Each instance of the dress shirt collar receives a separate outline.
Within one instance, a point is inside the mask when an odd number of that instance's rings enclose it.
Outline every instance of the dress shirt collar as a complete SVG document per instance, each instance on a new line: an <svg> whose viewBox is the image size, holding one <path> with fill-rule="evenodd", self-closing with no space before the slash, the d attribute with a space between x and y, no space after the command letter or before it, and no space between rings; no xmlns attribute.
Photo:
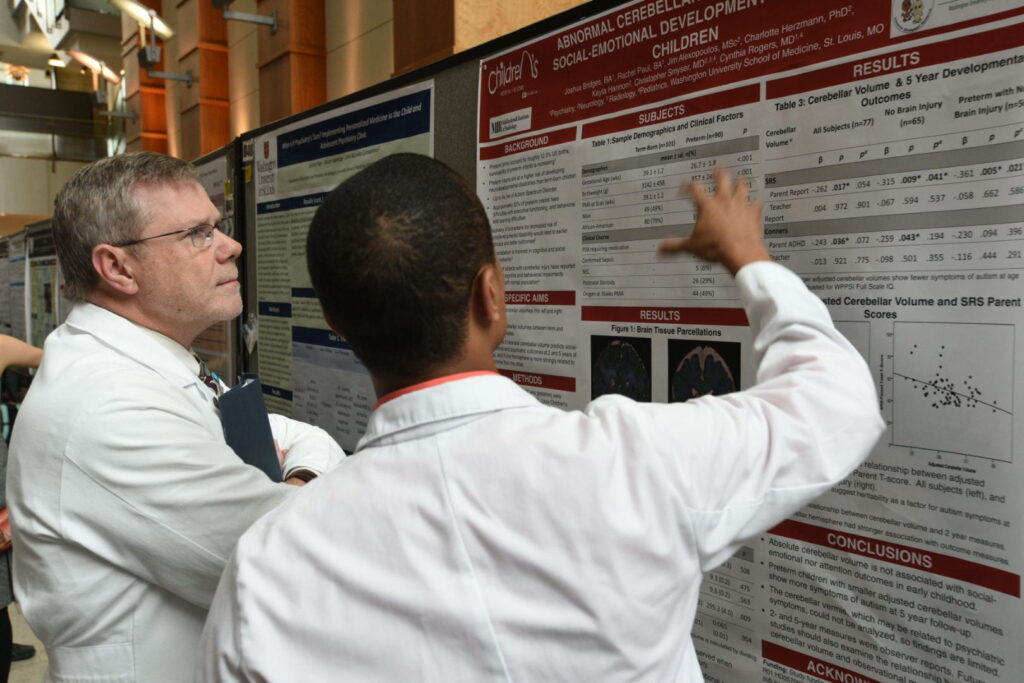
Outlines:
<svg viewBox="0 0 1024 683"><path fill-rule="evenodd" d="M188 386L200 382L198 375L199 364L192 352L166 336L137 324L109 310L91 303L79 303L70 311L65 324L95 337L111 348L143 365L151 368L169 380L181 386Z"/></svg>
<svg viewBox="0 0 1024 683"><path fill-rule="evenodd" d="M151 339L153 343L161 346L171 355L188 367L192 375L199 376L200 367L199 361L192 351L182 346L177 342L166 336L160 333L130 321L128 322L136 327L140 334Z"/></svg>
<svg viewBox="0 0 1024 683"><path fill-rule="evenodd" d="M474 376L491 375L496 375L497 373L490 371L470 371L472 372L457 373L436 378L399 389L380 397L374 406L375 409L388 402L403 395L445 383L459 380Z"/></svg>
<svg viewBox="0 0 1024 683"><path fill-rule="evenodd" d="M385 396L371 414L365 434L356 447L358 451L389 437L401 438L399 433L417 427L447 421L457 421L479 415L511 408L541 406L540 402L509 379L495 373L466 373L423 383Z"/></svg>

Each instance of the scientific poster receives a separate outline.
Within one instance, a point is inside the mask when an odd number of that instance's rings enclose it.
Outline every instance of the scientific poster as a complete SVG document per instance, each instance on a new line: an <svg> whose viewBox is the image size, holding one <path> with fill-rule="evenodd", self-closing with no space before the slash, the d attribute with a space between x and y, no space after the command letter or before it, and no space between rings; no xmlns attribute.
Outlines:
<svg viewBox="0 0 1024 683"><path fill-rule="evenodd" d="M347 344L327 327L307 273L305 241L311 219L324 196L340 182L381 157L398 152L433 153L433 82L427 82L313 116L255 139L256 231L260 373L269 410L322 426L347 450L352 451L365 430L368 417L376 398L368 373Z"/></svg>
<svg viewBox="0 0 1024 683"><path fill-rule="evenodd" d="M13 313L10 299L11 299L10 277L11 271L9 259L9 238L0 238L0 334L12 335L12 319Z"/></svg>
<svg viewBox="0 0 1024 683"><path fill-rule="evenodd" d="M29 229L27 238L28 308L29 327L27 340L30 344L41 347L49 333L53 331L61 321L62 315L60 308L60 275L56 255L56 247L48 222L44 228Z"/></svg>
<svg viewBox="0 0 1024 683"><path fill-rule="evenodd" d="M8 262L10 305L10 334L18 339L27 340L27 307L25 282L27 269L26 254L26 231L21 231L10 236L7 241L8 245Z"/></svg>
<svg viewBox="0 0 1024 683"><path fill-rule="evenodd" d="M550 404L576 409L606 391L663 403L750 386L754 377L749 328L731 277L724 269L690 258L658 259L658 240L690 232L693 204L679 195L679 185L721 166L748 180L765 206L765 227L773 257L802 276L872 368L888 430L870 460L843 484L755 541L706 578L694 636L707 681L1008 681L1022 678L1020 575L1024 568L1022 428L1015 401L1024 388L1021 339L1024 242L1024 6L1010 1L950 2L879 0L860 2L782 3L765 0L653 0L632 3L488 58L481 64L477 178L507 280L510 330L496 357L503 372Z"/></svg>

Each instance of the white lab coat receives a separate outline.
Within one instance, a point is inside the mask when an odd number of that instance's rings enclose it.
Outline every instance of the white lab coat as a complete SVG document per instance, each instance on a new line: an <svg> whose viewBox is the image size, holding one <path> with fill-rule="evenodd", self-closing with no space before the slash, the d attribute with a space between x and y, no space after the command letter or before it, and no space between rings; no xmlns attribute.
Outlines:
<svg viewBox="0 0 1024 683"><path fill-rule="evenodd" d="M864 360L834 329L824 306L787 269L769 263L747 266L736 279L757 339L758 385L750 390L678 404L641 404L622 397L601 397L579 413L545 407L509 380L494 374L457 378L406 393L377 407L355 455L245 533L221 581L200 646L199 681L335 682L648 681L659 683L703 680L690 637L702 574L729 558L740 545L786 517L843 478L866 457L883 428L873 384Z"/></svg>
<svg viewBox="0 0 1024 683"><path fill-rule="evenodd" d="M296 487L271 482L262 472L243 463L226 444L210 390L197 378L195 358L177 343L99 307L87 304L74 307L65 323L47 338L42 364L19 414L11 448L8 494L16 548L14 567L15 589L25 617L47 649L52 683L99 682L179 683L191 680L196 645L217 580L239 536L252 522L297 491ZM320 472L343 459L343 452L323 430L275 416L272 425L282 447L290 449L285 470L301 466Z"/></svg>

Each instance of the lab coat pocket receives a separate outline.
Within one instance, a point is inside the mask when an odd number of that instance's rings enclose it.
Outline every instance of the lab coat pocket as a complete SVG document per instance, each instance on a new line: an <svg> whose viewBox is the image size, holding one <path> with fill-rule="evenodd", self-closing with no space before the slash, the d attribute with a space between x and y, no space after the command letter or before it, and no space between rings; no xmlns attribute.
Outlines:
<svg viewBox="0 0 1024 683"><path fill-rule="evenodd" d="M80 647L59 647L46 650L49 660L48 682L53 683L134 683L134 662L132 646L130 642Z"/></svg>

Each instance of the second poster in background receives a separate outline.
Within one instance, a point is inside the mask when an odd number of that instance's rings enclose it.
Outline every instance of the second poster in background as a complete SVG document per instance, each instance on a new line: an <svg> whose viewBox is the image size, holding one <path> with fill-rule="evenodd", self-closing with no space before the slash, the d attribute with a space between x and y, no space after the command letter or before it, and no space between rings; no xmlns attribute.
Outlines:
<svg viewBox="0 0 1024 683"><path fill-rule="evenodd" d="M254 151L254 184L256 196L256 242L259 368L268 409L323 427L348 451L352 451L365 430L367 418L376 399L368 373L345 342L328 328L308 276L305 243L310 221L326 193L349 176L382 157L399 152L433 154L433 83L424 83L319 114L255 139Z"/></svg>

